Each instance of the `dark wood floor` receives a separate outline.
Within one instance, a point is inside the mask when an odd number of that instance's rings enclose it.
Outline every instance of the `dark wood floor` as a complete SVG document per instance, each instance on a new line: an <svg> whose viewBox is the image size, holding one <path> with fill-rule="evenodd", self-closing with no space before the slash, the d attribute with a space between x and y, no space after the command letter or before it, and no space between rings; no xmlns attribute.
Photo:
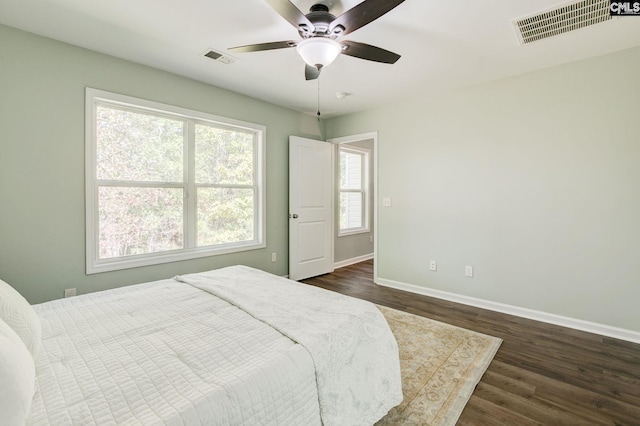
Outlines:
<svg viewBox="0 0 640 426"><path fill-rule="evenodd" d="M497 354L475 390L457 425L640 425L640 345L455 303L379 286L372 282L372 260L337 270L333 273L305 280L303 282L443 322L502 338L503 342Z"/></svg>

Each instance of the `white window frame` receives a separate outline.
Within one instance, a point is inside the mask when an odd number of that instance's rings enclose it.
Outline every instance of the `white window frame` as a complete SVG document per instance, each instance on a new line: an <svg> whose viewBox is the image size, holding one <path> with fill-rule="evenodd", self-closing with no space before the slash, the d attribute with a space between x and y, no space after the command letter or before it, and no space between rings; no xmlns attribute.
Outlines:
<svg viewBox="0 0 640 426"><path fill-rule="evenodd" d="M257 249L266 247L265 153L266 126L213 115L206 113L86 87L85 124L85 156L86 226L86 273L91 274L198 258ZM159 115L187 122L187 133L184 156L184 176L182 184L168 183L165 187L172 188L179 187L184 189L184 248L182 249L105 259L99 259L98 216L98 194L99 182L96 175L96 152L97 146L96 135L96 110L98 105L106 105ZM254 218L254 240L201 247L196 246L196 237L195 188L193 166L195 162L195 145L194 128L195 124L205 124L226 129L237 129L254 133L254 180L253 184L255 213Z"/></svg>
<svg viewBox="0 0 640 426"><path fill-rule="evenodd" d="M340 152L344 152L354 154L362 155L362 165L361 169L362 175L361 179L362 187L360 190L344 189L340 187L340 177L338 174L338 237L366 233L370 232L370 212L369 201L370 193L369 189L370 185L370 175L369 166L371 153L369 149L353 146L348 147L339 145L338 163L340 160ZM362 193L362 220L363 226L356 228L348 228L344 230L340 228L340 216L341 207L340 202L341 198L340 196L342 192Z"/></svg>

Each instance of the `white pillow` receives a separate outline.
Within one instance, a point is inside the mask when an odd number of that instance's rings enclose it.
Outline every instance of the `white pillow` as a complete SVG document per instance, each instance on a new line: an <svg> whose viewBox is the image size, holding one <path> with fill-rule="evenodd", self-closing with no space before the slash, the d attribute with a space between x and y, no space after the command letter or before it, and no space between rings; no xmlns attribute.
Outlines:
<svg viewBox="0 0 640 426"><path fill-rule="evenodd" d="M35 360L41 347L41 323L36 313L27 300L8 284L0 279L0 319L8 324L22 340Z"/></svg>
<svg viewBox="0 0 640 426"><path fill-rule="evenodd" d="M7 426L24 425L25 421L30 410L35 390L35 368L33 359L26 346L14 330L2 320L0 321L0 423Z"/></svg>

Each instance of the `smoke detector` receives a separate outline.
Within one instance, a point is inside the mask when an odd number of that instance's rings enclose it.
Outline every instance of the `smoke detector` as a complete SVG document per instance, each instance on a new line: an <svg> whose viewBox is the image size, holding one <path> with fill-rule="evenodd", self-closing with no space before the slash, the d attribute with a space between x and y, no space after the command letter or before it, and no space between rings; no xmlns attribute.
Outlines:
<svg viewBox="0 0 640 426"><path fill-rule="evenodd" d="M606 21L611 20L612 18L609 11L610 0L585 0L568 4L513 21L515 30L521 45L529 43Z"/></svg>

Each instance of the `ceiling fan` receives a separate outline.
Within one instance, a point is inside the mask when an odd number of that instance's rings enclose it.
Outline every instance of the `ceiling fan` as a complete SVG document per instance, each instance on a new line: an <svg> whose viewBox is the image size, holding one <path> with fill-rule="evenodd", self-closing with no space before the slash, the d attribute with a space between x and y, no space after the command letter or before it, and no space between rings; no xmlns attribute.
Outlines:
<svg viewBox="0 0 640 426"><path fill-rule="evenodd" d="M227 50L235 53L260 51L295 47L305 62L305 80L312 80L318 78L322 69L332 63L339 54L343 54L371 61L392 64L399 59L400 55L378 47L362 43L346 40L336 41L340 37L348 34L366 25L385 14L403 2L405 0L365 0L337 17L331 14L327 5L319 3L312 6L309 13L305 15L289 0L265 0L273 9L297 29L302 39L298 41L294 40L273 42L234 47Z"/></svg>

